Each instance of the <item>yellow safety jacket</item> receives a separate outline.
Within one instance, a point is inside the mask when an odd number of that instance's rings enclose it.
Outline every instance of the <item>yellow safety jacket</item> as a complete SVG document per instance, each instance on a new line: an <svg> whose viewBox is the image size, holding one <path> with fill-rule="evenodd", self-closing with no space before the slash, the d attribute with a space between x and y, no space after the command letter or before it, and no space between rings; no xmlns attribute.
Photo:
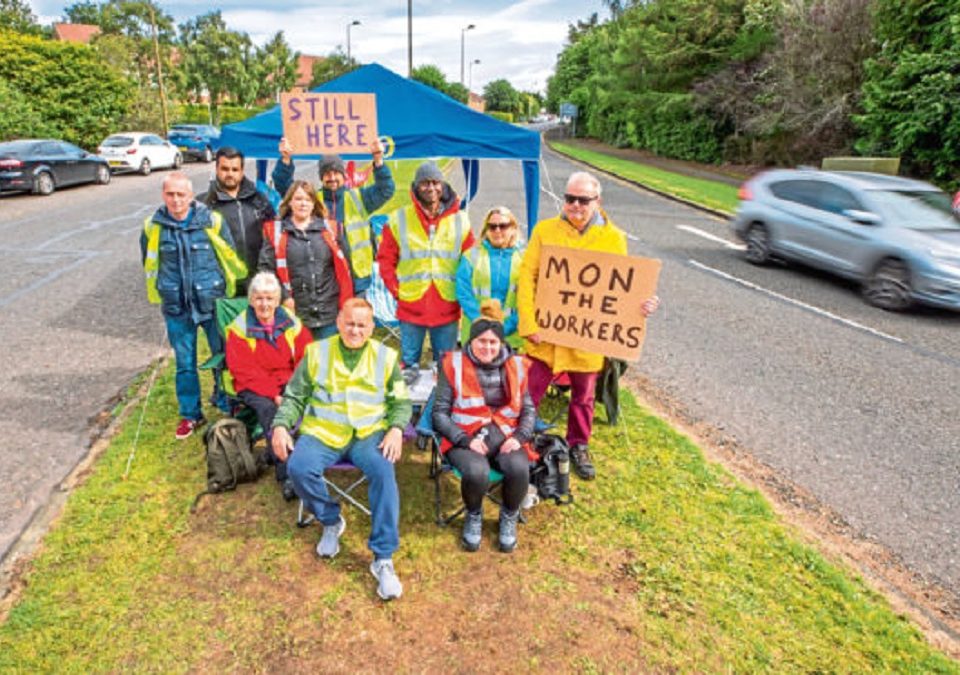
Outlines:
<svg viewBox="0 0 960 675"><path fill-rule="evenodd" d="M470 252L470 262L473 270L472 281L473 290L479 302L492 297L492 282L489 252L482 243L478 243ZM519 248L515 248L511 258L510 273L508 291L502 308L503 312L503 324L516 311L517 303L517 291L523 254ZM469 337L470 323L465 314L461 332L461 341L465 346ZM522 345L523 341L519 334L515 333L506 337L506 342L516 349Z"/></svg>
<svg viewBox="0 0 960 675"><path fill-rule="evenodd" d="M225 281L225 297L233 297L236 292L236 282L247 276L247 269L244 262L230 245L220 235L223 221L219 212L211 212L211 225L204 230L214 250ZM159 270L159 246L162 226L154 221L152 215L144 221L143 229L147 242L144 263L145 279L148 301L152 304L161 304L162 300L157 289L157 277Z"/></svg>
<svg viewBox="0 0 960 675"><path fill-rule="evenodd" d="M373 250L369 217L358 189L344 191L344 225L347 242L350 250L350 261L354 277L360 279L368 277L372 274ZM318 197L323 200L322 194Z"/></svg>
<svg viewBox="0 0 960 675"><path fill-rule="evenodd" d="M336 335L308 345L305 355L307 371L313 384L312 394L305 408L300 431L315 437L331 448L344 448L354 436L361 439L386 428L386 382L400 358L397 351L376 340L368 340L355 368L350 372L340 354L340 336ZM397 378L391 395L399 399L404 395L402 378Z"/></svg>
<svg viewBox="0 0 960 675"><path fill-rule="evenodd" d="M420 222L415 207L411 205L391 213L389 225L400 250L397 271L400 302L416 302L426 293L431 284L435 285L441 297L448 302L456 302L456 273L463 244L471 232L469 221L465 213L459 211L440 220L432 237L425 232Z"/></svg>

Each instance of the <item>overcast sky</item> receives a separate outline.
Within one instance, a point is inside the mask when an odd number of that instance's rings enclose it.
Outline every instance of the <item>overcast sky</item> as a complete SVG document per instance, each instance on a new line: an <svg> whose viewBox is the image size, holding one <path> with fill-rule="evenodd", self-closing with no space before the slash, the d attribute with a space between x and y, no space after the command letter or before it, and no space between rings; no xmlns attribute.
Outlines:
<svg viewBox="0 0 960 675"><path fill-rule="evenodd" d="M606 18L601 0L537 0L468 2L463 0L413 0L413 65L433 64L439 67L450 81L460 81L460 54L462 29L473 23L476 28L465 33L465 84L470 84L470 62L480 59L472 68L472 89L479 92L492 79L507 78L517 89L545 91L547 77L552 74L556 59L565 42L568 25L595 12ZM280 29L293 48L305 54L325 55L340 46L346 51L346 25L357 19L362 24L351 28L351 54L362 63L377 62L402 75L407 75L407 3L402 0L368 0L354 3L308 2L301 0L284 0L276 10L267 0L225 0L215 3L202 0L160 0L159 5L179 22L219 8L229 28L247 33L259 45ZM55 0L29 0L34 13L45 24L60 19L69 3Z"/></svg>

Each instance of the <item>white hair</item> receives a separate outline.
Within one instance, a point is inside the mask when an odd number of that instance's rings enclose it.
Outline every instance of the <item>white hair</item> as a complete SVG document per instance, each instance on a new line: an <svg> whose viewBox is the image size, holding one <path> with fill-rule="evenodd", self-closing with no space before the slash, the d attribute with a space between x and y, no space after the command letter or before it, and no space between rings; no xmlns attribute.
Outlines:
<svg viewBox="0 0 960 675"><path fill-rule="evenodd" d="M252 298L253 294L261 292L267 292L274 293L279 297L281 294L281 288L279 280L272 272L267 271L263 271L256 274L251 280L248 286L248 298Z"/></svg>
<svg viewBox="0 0 960 675"><path fill-rule="evenodd" d="M567 182L568 189L570 185L575 182L584 181L591 183L594 187L597 197L601 196L602 191L602 187L598 179L591 173L584 171L578 171L570 175Z"/></svg>

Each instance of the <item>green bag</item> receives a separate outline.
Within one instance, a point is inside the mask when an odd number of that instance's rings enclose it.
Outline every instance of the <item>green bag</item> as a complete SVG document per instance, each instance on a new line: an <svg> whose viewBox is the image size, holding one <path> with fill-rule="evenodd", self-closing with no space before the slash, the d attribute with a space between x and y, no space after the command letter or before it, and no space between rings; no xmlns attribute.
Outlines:
<svg viewBox="0 0 960 675"><path fill-rule="evenodd" d="M253 453L247 427L242 421L228 416L217 421L206 430L204 437L206 448L207 476L207 489L199 494L195 498L191 511L195 510L202 496L235 489L239 483L256 481L265 467L264 457Z"/></svg>

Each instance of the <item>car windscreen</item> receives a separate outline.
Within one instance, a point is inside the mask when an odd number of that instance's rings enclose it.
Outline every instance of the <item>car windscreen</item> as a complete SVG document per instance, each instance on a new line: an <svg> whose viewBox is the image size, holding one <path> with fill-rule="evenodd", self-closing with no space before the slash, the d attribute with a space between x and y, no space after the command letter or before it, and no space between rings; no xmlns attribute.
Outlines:
<svg viewBox="0 0 960 675"><path fill-rule="evenodd" d="M176 126L171 128L170 134L194 134L198 133L198 128L191 126Z"/></svg>
<svg viewBox="0 0 960 675"><path fill-rule="evenodd" d="M103 147L124 147L132 145L134 142L133 138L125 136L111 136L105 139L101 145Z"/></svg>
<svg viewBox="0 0 960 675"><path fill-rule="evenodd" d="M880 207L893 224L915 230L960 230L960 221L952 211L950 198L946 193L937 191L910 191L870 190L869 195Z"/></svg>

